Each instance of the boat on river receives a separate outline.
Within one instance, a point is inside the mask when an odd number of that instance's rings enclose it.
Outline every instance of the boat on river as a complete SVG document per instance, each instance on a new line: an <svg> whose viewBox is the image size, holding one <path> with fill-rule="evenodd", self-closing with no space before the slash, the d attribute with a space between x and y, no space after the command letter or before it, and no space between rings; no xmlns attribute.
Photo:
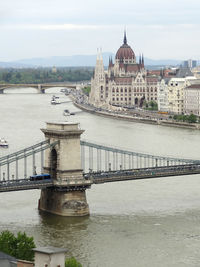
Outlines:
<svg viewBox="0 0 200 267"><path fill-rule="evenodd" d="M66 116L75 115L75 113L73 112L71 112L67 109L66 108L63 112L63 115Z"/></svg>
<svg viewBox="0 0 200 267"><path fill-rule="evenodd" d="M69 116L70 114L69 110L67 109L66 108L63 112L64 117L65 116Z"/></svg>
<svg viewBox="0 0 200 267"><path fill-rule="evenodd" d="M7 141L3 138L0 138L0 147L8 148L8 146L9 146Z"/></svg>
<svg viewBox="0 0 200 267"><path fill-rule="evenodd" d="M58 97L54 95L53 95L51 100L51 104L55 104L53 105L60 104L61 103L59 99L59 97Z"/></svg>

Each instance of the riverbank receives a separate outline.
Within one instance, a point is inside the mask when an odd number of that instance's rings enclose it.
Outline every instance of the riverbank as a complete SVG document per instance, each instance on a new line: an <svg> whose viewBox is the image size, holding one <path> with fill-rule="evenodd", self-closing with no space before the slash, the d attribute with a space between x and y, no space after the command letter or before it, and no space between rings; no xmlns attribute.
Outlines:
<svg viewBox="0 0 200 267"><path fill-rule="evenodd" d="M124 114L120 114L118 113L95 110L95 109L85 104L77 103L75 98L73 97L75 96L70 95L71 100L72 100L74 105L82 110L83 110L92 114L105 117L111 117L115 119L118 119L142 123L165 126L183 128L200 130L200 124L191 123L179 122L167 120L162 119L162 120L147 118L136 117Z"/></svg>

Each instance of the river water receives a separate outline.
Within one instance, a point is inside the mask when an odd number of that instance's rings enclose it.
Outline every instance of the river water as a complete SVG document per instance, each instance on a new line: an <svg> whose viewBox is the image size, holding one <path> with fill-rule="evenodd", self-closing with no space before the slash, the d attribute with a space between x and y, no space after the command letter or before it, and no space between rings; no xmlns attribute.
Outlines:
<svg viewBox="0 0 200 267"><path fill-rule="evenodd" d="M200 266L200 175L188 176L148 180L120 182L98 185L93 185L91 189L87 191L87 198L90 208L90 216L82 218L64 218L39 212L37 207L40 191L36 190L5 193L0 193L0 231L7 229L13 232L24 231L29 235L33 235L37 246L54 246L63 247L68 249L67 257L73 255L85 266L96 267L132 266L137 267ZM83 138L92 141L152 154L196 159L200 159L200 132L195 130L172 128L161 126L149 125L101 117L83 112L79 112L75 116L71 116L69 120L79 122L84 131ZM53 93L58 93L60 89L55 88L49 90L47 94L42 95L36 94L34 89L13 89L0 96L0 114L1 118L0 129L0 137L4 137L8 140L10 145L9 149L0 149L0 156L42 141L44 137L40 129L45 127L45 121L66 120L63 114L63 110L68 108L71 112L79 111L72 103L65 103L58 105L49 105ZM59 94L61 100L70 101L66 96Z"/></svg>

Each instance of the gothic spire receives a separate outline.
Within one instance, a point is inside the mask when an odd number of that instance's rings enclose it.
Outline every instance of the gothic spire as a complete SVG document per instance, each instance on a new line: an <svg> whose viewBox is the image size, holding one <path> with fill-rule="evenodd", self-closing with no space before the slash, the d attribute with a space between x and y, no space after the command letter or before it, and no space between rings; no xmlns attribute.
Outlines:
<svg viewBox="0 0 200 267"><path fill-rule="evenodd" d="M126 46L127 44L127 39L126 34L126 30L124 30L124 40L123 42Z"/></svg>
<svg viewBox="0 0 200 267"><path fill-rule="evenodd" d="M142 63L141 58L141 53L139 56L139 65L143 64Z"/></svg>
<svg viewBox="0 0 200 267"><path fill-rule="evenodd" d="M111 64L113 65L112 55L111 58Z"/></svg>

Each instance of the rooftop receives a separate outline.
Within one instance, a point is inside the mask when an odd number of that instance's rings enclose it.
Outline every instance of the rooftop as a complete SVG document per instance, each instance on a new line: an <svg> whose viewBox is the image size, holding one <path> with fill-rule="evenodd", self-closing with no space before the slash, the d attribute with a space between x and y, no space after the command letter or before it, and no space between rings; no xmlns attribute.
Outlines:
<svg viewBox="0 0 200 267"><path fill-rule="evenodd" d="M181 67L178 71L176 75L176 77L180 78L184 78L188 76L194 76L190 69L191 68L185 68Z"/></svg>
<svg viewBox="0 0 200 267"><path fill-rule="evenodd" d="M0 260L5 260L6 259L10 261L17 261L16 258L13 257L5 253L0 251Z"/></svg>
<svg viewBox="0 0 200 267"><path fill-rule="evenodd" d="M67 252L67 250L63 248L59 248L50 246L48 247L40 247L33 249L35 252L43 253L48 254L52 254L63 253Z"/></svg>
<svg viewBox="0 0 200 267"><path fill-rule="evenodd" d="M190 89L200 89L200 84L193 84L187 87L185 88Z"/></svg>

